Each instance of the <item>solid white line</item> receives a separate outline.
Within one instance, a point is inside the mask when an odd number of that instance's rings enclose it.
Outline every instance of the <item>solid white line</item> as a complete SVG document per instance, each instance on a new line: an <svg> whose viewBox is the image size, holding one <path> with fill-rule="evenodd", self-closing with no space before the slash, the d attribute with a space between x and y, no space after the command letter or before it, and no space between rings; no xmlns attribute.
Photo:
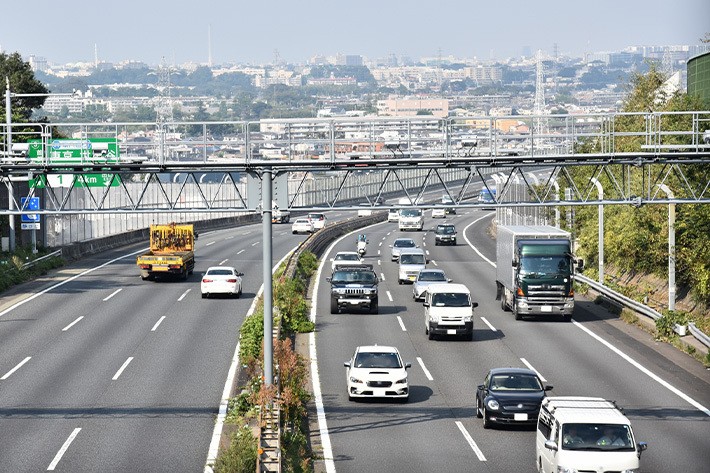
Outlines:
<svg viewBox="0 0 710 473"><path fill-rule="evenodd" d="M158 327L166 317L167 316L161 316L161 317L155 324L151 330L152 331L156 331Z"/></svg>
<svg viewBox="0 0 710 473"><path fill-rule="evenodd" d="M406 332L407 330L403 322L403 321L400 316L397 316L398 321L402 329L402 331L404 331Z"/></svg>
<svg viewBox="0 0 710 473"><path fill-rule="evenodd" d="M390 291L386 291L386 294L390 302L393 302L393 299L391 294Z"/></svg>
<svg viewBox="0 0 710 473"><path fill-rule="evenodd" d="M490 331L496 332L497 330L486 318L481 316L480 319L492 330Z"/></svg>
<svg viewBox="0 0 710 473"><path fill-rule="evenodd" d="M115 295L122 291L122 288L121 288L119 289L118 289L111 294L105 298L104 297L103 301L107 301L113 297Z"/></svg>
<svg viewBox="0 0 710 473"><path fill-rule="evenodd" d="M240 250L237 252L237 256L238 255L244 252L245 251L243 248L242 250Z"/></svg>
<svg viewBox="0 0 710 473"><path fill-rule="evenodd" d="M0 313L0 317L8 313L14 309L46 293L72 281L80 277L95 271L108 265L125 258L148 251L147 247L142 249L122 256L109 261L98 266L85 271L77 275L71 277L61 282L47 288L31 296L12 305Z"/></svg>
<svg viewBox="0 0 710 473"><path fill-rule="evenodd" d="M481 450L479 448L476 443L460 421L455 421L456 424L463 435L465 439L469 444L477 456L479 461L483 462L487 461Z"/></svg>
<svg viewBox="0 0 710 473"><path fill-rule="evenodd" d="M133 357L129 357L120 368L113 377L112 380L117 380L125 369L131 362L133 359Z"/></svg>
<svg viewBox="0 0 710 473"><path fill-rule="evenodd" d="M188 289L179 297L178 302L182 301L191 290L192 289Z"/></svg>
<svg viewBox="0 0 710 473"><path fill-rule="evenodd" d="M20 368L32 358L30 357L26 357L25 359L8 372L3 376L0 379L1 380L5 380L16 371Z"/></svg>
<svg viewBox="0 0 710 473"><path fill-rule="evenodd" d="M229 259L225 259L219 263L220 266L227 262L228 260Z"/></svg>
<svg viewBox="0 0 710 473"><path fill-rule="evenodd" d="M573 324L606 346L645 374L672 392L677 395L696 408L710 417L710 410L661 378L620 350L581 324L574 320L572 320Z"/></svg>
<svg viewBox="0 0 710 473"><path fill-rule="evenodd" d="M422 359L419 357L416 358L421 367L424 372L425 376L431 381L433 381L433 378L431 374L425 366Z"/></svg>
<svg viewBox="0 0 710 473"><path fill-rule="evenodd" d="M55 456L53 460L50 464L47 469L49 471L53 471L73 441L81 430L81 428L75 428Z"/></svg>
<svg viewBox="0 0 710 473"><path fill-rule="evenodd" d="M530 370L534 371L543 382L547 382L547 380L541 375L539 371L538 371L524 358L520 358L520 359Z"/></svg>
<svg viewBox="0 0 710 473"><path fill-rule="evenodd" d="M468 244L483 260L487 262L494 267L496 267L496 263L485 257L471 242L466 235L466 230L473 225L479 222L479 221L490 217L491 213L489 213L475 220L465 227L463 231L463 235L464 239Z"/></svg>
<svg viewBox="0 0 710 473"><path fill-rule="evenodd" d="M385 277L383 273L381 273L381 281L385 281Z"/></svg>
<svg viewBox="0 0 710 473"><path fill-rule="evenodd" d="M209 242L204 246L207 246L205 247L210 246L216 243L216 241L213 241Z"/></svg>
<svg viewBox="0 0 710 473"><path fill-rule="evenodd" d="M62 331L66 331L68 330L74 325L84 318L84 316L79 316L78 318L68 325L62 329Z"/></svg>
<svg viewBox="0 0 710 473"><path fill-rule="evenodd" d="M217 417L209 447L204 469L204 473L212 473L214 464L216 461L223 428L227 413L227 409L230 397L232 387L237 370L240 364L239 358L240 344L238 340L232 359L223 390ZM252 315L256 309L257 301L263 292L263 284L262 284L253 300L251 305L246 315L247 318ZM289 255L298 247L294 247L291 251L287 252L284 256L272 269L272 274L276 270Z"/></svg>

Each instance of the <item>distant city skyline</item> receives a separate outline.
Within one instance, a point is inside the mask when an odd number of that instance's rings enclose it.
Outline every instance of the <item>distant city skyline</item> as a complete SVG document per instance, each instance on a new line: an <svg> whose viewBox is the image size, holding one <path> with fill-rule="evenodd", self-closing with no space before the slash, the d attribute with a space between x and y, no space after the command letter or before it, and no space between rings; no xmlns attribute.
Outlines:
<svg viewBox="0 0 710 473"><path fill-rule="evenodd" d="M157 65L163 58L170 63L232 63L272 64L277 57L283 62L304 63L312 56L360 55L372 61L392 54L414 58L444 56L485 60L520 56L524 49L533 52L540 49L551 55L555 44L560 55L581 56L585 53L620 50L632 46L697 45L710 29L710 1L706 0L600 0L590 3L550 0L539 2L516 0L493 4L468 0L441 0L434 2L419 0L362 0L352 3L323 0L252 2L162 0L152 1L124 0L107 9L106 3L90 0L40 1L32 4L32 15L28 14L28 3L14 2L4 8L4 19L0 33L0 47L4 53L19 52L25 59L32 55L44 58L50 63L93 62L96 54L99 61L115 63L131 60Z"/></svg>

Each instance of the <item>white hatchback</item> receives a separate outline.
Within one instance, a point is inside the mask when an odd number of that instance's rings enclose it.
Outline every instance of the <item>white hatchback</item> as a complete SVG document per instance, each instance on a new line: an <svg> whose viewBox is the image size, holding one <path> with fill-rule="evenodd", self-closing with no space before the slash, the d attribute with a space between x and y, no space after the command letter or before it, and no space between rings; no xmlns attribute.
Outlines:
<svg viewBox="0 0 710 473"><path fill-rule="evenodd" d="M207 298L211 295L216 294L225 294L230 296L239 297L242 292L242 279L243 273L238 272L235 268L224 266L217 266L208 268L201 280L201 292L202 298Z"/></svg>
<svg viewBox="0 0 710 473"><path fill-rule="evenodd" d="M313 221L308 218L297 218L292 225L292 234L303 233L313 233L315 230L314 226Z"/></svg>
<svg viewBox="0 0 710 473"><path fill-rule="evenodd" d="M411 363L403 363L399 352L396 347L375 345L373 346L361 346L357 347L351 359L345 362L348 397L351 401L357 398L370 398L375 397L399 399L406 403L409 396L407 369L411 367Z"/></svg>

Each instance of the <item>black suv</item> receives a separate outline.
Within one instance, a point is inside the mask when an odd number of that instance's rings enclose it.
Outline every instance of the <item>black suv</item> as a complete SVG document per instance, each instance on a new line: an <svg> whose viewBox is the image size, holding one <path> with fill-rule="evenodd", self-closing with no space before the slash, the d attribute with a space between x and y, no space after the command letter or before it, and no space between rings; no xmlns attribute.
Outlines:
<svg viewBox="0 0 710 473"><path fill-rule="evenodd" d="M349 266L336 269L331 276L325 279L331 284L330 313L332 314L339 313L343 309L354 307L369 309L369 313L378 314L378 286L379 280L371 265L361 265L359 266Z"/></svg>
<svg viewBox="0 0 710 473"><path fill-rule="evenodd" d="M435 230L435 245L437 246L441 244L450 244L455 245L458 243L456 238L457 234L455 226L452 224L438 224Z"/></svg>

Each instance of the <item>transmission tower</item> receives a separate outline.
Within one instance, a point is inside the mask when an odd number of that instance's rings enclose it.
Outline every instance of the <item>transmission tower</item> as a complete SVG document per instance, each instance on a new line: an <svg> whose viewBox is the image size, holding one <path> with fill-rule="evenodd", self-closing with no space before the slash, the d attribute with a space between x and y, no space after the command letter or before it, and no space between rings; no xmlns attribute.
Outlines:
<svg viewBox="0 0 710 473"><path fill-rule="evenodd" d="M662 71L669 77L673 76L674 71L673 62L671 52L669 47L665 47L662 59Z"/></svg>
<svg viewBox="0 0 710 473"><path fill-rule="evenodd" d="M547 119L541 117L544 115L546 106L544 92L544 74L541 49L536 52L536 86L534 104L534 113L535 117L534 122L534 131L536 135L545 135L548 133L547 126Z"/></svg>
<svg viewBox="0 0 710 473"><path fill-rule="evenodd" d="M163 56L158 72L158 82L157 87L159 95L156 107L157 118L160 123L173 122L173 111L171 98L170 67Z"/></svg>

